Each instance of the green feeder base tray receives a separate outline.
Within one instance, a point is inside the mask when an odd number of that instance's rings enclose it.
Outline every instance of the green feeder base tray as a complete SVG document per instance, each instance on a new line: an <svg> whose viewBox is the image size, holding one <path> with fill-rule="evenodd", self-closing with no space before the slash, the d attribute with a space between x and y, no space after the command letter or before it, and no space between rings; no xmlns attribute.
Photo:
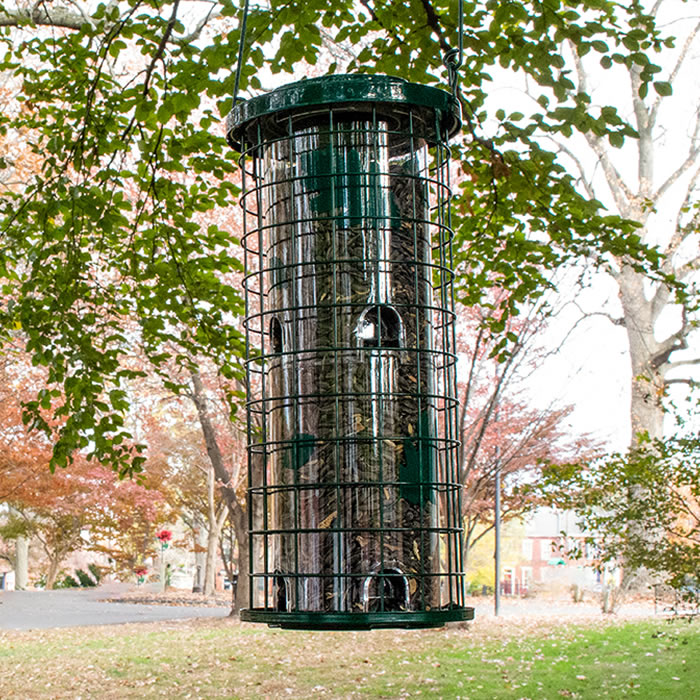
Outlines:
<svg viewBox="0 0 700 700"><path fill-rule="evenodd" d="M414 612L337 613L313 612L281 612L262 609L241 609L240 620L248 622L265 623L272 627L297 630L365 630L387 628L395 628L416 629L441 627L450 622L466 621L474 619L474 608L450 608L452 609Z"/></svg>

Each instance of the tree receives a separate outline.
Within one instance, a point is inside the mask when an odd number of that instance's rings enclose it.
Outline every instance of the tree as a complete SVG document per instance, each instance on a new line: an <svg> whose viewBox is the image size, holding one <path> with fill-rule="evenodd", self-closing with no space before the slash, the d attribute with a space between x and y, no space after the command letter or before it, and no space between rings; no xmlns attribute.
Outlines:
<svg viewBox="0 0 700 700"><path fill-rule="evenodd" d="M241 303L235 289L223 283L219 275L239 267L231 250L231 234L212 225L197 226L195 214L228 204L237 190L227 177L234 170L233 157L222 136L207 133L213 119L213 101L226 91L208 67L202 69L200 51L186 43L168 43L176 28L179 3L175 1L170 19L160 18L157 7L137 3L72 13L54 3L37 12L5 7L0 23L22 25L4 36L3 70L11 73L17 85L20 110L4 114L1 129L25 130L31 151L41 159L41 172L30 175L22 187L4 190L0 205L4 242L0 270L3 286L2 324L7 330L21 326L34 362L47 368L47 385L24 407L29 426L50 435L54 444L52 465L64 466L78 449L125 471L143 462L123 421L128 408L127 382L142 375L125 364L135 342L143 347L156 371L169 358L185 366L196 352L217 358L222 371L231 376L241 347L240 337L229 319L238 315ZM226 51L211 46L206 59L227 61ZM34 22L65 28L56 32L42 32ZM165 54L178 55L174 73ZM130 325L134 318L140 323L136 335ZM202 93L210 102L200 107ZM150 56L138 54L139 44Z"/></svg>
<svg viewBox="0 0 700 700"><path fill-rule="evenodd" d="M646 52L627 63L614 55L603 64L619 88L617 99L618 113L628 114L637 136L624 142L590 129L577 141L561 144L562 151L580 174L580 182L589 196L606 202L609 209L639 225L634 235L645 245L656 248L662 260L661 270L666 277L654 283L623 254L591 255L595 268L610 276L617 287L619 302L610 313L595 312L625 330L631 373L630 408L631 448L663 437L669 387L675 384L695 385L691 369L700 363L700 358L693 352L691 338L697 326L700 219L699 179L700 175L700 113L696 97L700 23L693 17L688 17L682 4L659 0L650 5L649 14L661 26L671 26L678 37L659 56L664 68L652 65ZM570 92L572 101L579 95L585 95L591 113L605 119L607 107L597 104L596 95L605 89L594 61L571 50L574 84ZM643 77L650 70L663 78L650 90ZM584 143L592 157L585 157Z"/></svg>
<svg viewBox="0 0 700 700"><path fill-rule="evenodd" d="M199 371L191 374L192 388L189 395L195 406L210 463L221 494L228 507L228 519L235 535L238 552L237 562L239 574L235 591L234 608L239 610L247 605L249 600L249 584L247 575L251 553L248 540L248 518L245 502L244 487L248 473L245 464L244 442L239 432L239 439L233 443L230 460L225 459L221 444L221 432L218 437L206 391ZM229 432L233 426L227 421Z"/></svg>
<svg viewBox="0 0 700 700"><path fill-rule="evenodd" d="M700 363L697 346L700 221L700 113L696 98L700 22L687 14L683 4L660 0L648 4L648 14L658 26L668 27L677 37L667 42L653 65L647 51L627 62L614 55L599 63L573 49L567 52L572 80L570 96L572 106L585 94L586 112L596 119L607 119L608 109L603 100L611 98L601 71L615 79L617 113L627 119L637 135L624 141L591 129L566 140L554 139L565 162L569 163L589 197L605 202L608 209L638 224L634 235L644 245L658 251L662 276L652 280L623 253L614 254L591 250L590 265L584 275L596 285L602 275L612 281L617 297L612 303L582 310L587 318L602 318L621 329L629 359L629 451L583 469L592 479L609 480L608 489L618 488L615 507L598 497L598 508L610 507L619 519L616 529L604 511L596 511L592 494L583 511L591 528L611 540L601 544L608 558L615 556L623 569L622 592L649 581L644 571L654 577L672 575L672 569L664 573L649 551L665 552L674 541L667 521L672 511L660 515L656 502L659 493L666 494L665 506L678 508L678 518L686 511L687 504L662 487L666 468L668 483L682 491L682 478L668 452L678 449L674 438L662 445L679 392L672 396L672 387L690 389L698 384L692 370ZM659 78L651 90L642 76L652 70ZM566 477L562 484L564 499L572 483Z"/></svg>
<svg viewBox="0 0 700 700"><path fill-rule="evenodd" d="M122 480L109 468L89 462L81 455L76 456L71 470L59 470L52 474L48 467L51 457L51 445L43 435L28 433L22 421L21 403L36 392L36 384L42 381L42 373L32 368L18 346L0 370L0 502L9 508L0 527L3 539L32 538L42 551L48 564L45 572L47 588L53 587L62 562L71 552L81 549L101 552L111 557L120 572L131 572L135 563L148 554L155 525L167 512L156 465L151 461L138 481Z"/></svg>
<svg viewBox="0 0 700 700"><path fill-rule="evenodd" d="M161 424L156 424L149 436L149 444L156 447L168 465L168 484L169 498L177 507L180 517L191 532L196 564L202 576L198 583L204 595L211 596L215 591L216 561L221 533L228 515L227 505L217 488L214 469L207 454L197 416L182 400L169 406L168 419Z"/></svg>
<svg viewBox="0 0 700 700"><path fill-rule="evenodd" d="M47 385L24 407L30 427L53 437L53 465L64 466L78 449L127 472L143 460L123 420L128 408L127 382L140 374L124 363L135 342L143 346L155 371L163 371L170 361L191 369L194 357L210 357L225 377L233 378L243 346L235 319L241 312L240 297L223 277L238 268L234 232L198 222L197 215L230 205L237 194L235 161L218 124L230 107L238 76L226 69L236 65L242 26L239 9L230 2L196 4L190 20L179 1L133 0L94 5L56 1L30 7L8 4L0 10L4 50L0 67L16 84L18 109L2 113L0 130L22 132L42 168L19 187L4 190L0 202L0 228L5 242L0 259L3 296L0 325L6 332L20 325L35 363L47 368ZM537 135L565 133L577 128L619 140L635 134L612 107L594 121L585 112L585 95L576 96L578 108L565 107L573 84L563 68L560 45L568 40L580 55L593 51L602 59L640 66L640 87L654 82L654 70L639 57L664 44L658 28L636 3L628 8L608 0L582 0L571 5L551 0L541 2L465 3L464 62L459 81L466 122L465 137L455 152L468 176L456 203L459 214L456 252L461 299L475 304L494 284L512 290L491 325L497 332L519 303L540 293L549 284L546 270L591 251L628 256L641 267L655 265L657 257L628 232L632 229L619 217L602 215L599 204L577 193L574 180L536 140ZM260 69L286 73L319 60L328 37L351 45L350 70L385 72L422 82L446 85L455 71L456 15L452 1L374 2L276 0L250 10L240 89L260 90ZM486 98L492 74L499 67L521 73L551 92L551 107L528 120L493 109L500 126L495 136L487 132ZM132 334L126 320L138 319L138 333Z"/></svg>
<svg viewBox="0 0 700 700"><path fill-rule="evenodd" d="M204 556L203 592L210 596L214 591L216 563L223 527L227 522L235 534L238 556L238 572L248 571L247 555L248 547L245 490L247 475L244 433L240 422L230 408L240 402L241 390L230 396L237 384L224 381L212 364L200 359L195 370L189 372L189 385L182 390L177 368L172 366L166 389L149 387L145 393L158 399L146 412L149 418L144 420L149 448L159 461L167 465L170 499L180 509L180 515L192 530L195 541L195 551L201 547ZM235 597L237 608L248 603L248 596L245 577L241 575ZM207 540L203 547L199 542L200 538Z"/></svg>
<svg viewBox="0 0 700 700"><path fill-rule="evenodd" d="M177 518L177 507L169 499L170 492L166 473L156 457L149 453L143 471L138 480L121 479L108 468L98 465L92 467L92 500L85 506L83 523L87 533L87 538L83 545L86 550L100 553L108 557L115 572L122 576L131 577L137 568L143 565L145 560L156 555L159 549L154 534L165 524Z"/></svg>
<svg viewBox="0 0 700 700"><path fill-rule="evenodd" d="M135 566L152 552L154 529L168 516L170 510L161 492L157 489L152 467L139 482L121 479L109 468L76 458L71 471L62 470L52 474L47 467L51 452L47 447L43 452L44 459L29 465L17 465L0 473L0 488L11 487L2 500L11 507L0 528L0 532L5 539L15 539L20 536L31 538L38 543L47 562L45 587L52 588L62 564L68 555L77 550L100 552L112 560L115 571L122 574L133 572ZM32 440L25 435L25 446Z"/></svg>
<svg viewBox="0 0 700 700"><path fill-rule="evenodd" d="M50 444L40 436L28 437L21 420L20 403L22 396L34 389L33 382L40 378L31 369L17 346L12 358L13 363L6 361L0 369L1 388L0 397L0 502L5 505L0 531L2 539L19 543L31 537L39 541L49 563L46 574L48 586L52 587L62 560L77 547L80 537L81 521L69 500L73 490L64 480L51 484L46 466L50 457Z"/></svg>
<svg viewBox="0 0 700 700"><path fill-rule="evenodd" d="M700 576L700 473L697 468L700 451L700 439L697 433L665 440L642 439L627 454L619 454L581 464L550 466L544 471L540 490L551 505L575 511L585 526L586 536L572 553L577 555L585 545L598 552L599 569L622 562L629 571L652 571L656 582L663 582L680 591L691 584L696 586ZM642 522L647 529L643 533L635 524Z"/></svg>
<svg viewBox="0 0 700 700"><path fill-rule="evenodd" d="M529 511L541 504L541 500L522 486L539 479L543 465L588 458L598 449L587 436L571 436L565 422L572 408L565 406L536 407L524 388L530 374L540 363L545 353L537 342L548 321L548 315L542 306L536 306L527 317L511 318L505 327L512 343L509 352L503 352L504 343L489 333L486 317L490 310L482 308L462 308L458 316L458 349L468 369L459 385L460 409L458 435L460 440L459 459L460 476L465 488L462 498L467 556L471 548L494 527L495 474L497 470L502 477L501 518L503 522L520 519Z"/></svg>

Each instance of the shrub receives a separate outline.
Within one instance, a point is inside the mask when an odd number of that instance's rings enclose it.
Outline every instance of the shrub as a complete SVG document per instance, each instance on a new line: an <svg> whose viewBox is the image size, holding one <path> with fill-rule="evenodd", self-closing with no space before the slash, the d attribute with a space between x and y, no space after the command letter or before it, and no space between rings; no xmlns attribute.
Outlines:
<svg viewBox="0 0 700 700"><path fill-rule="evenodd" d="M96 582L88 573L81 569L74 571L79 581L80 587L92 587L96 586Z"/></svg>
<svg viewBox="0 0 700 700"><path fill-rule="evenodd" d="M58 589L67 588L76 588L80 587L80 583L76 579L70 575L66 574L62 579L57 579L55 585L54 583L54 588Z"/></svg>
<svg viewBox="0 0 700 700"><path fill-rule="evenodd" d="M94 580L98 585L102 577L102 570L94 563L88 564L88 569Z"/></svg>

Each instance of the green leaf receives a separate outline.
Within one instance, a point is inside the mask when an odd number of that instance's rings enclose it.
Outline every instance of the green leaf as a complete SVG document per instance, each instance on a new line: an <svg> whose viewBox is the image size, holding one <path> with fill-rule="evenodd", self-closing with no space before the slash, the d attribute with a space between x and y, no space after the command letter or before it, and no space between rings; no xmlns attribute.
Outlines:
<svg viewBox="0 0 700 700"><path fill-rule="evenodd" d="M621 148L624 144L624 137L621 133L617 132L611 132L608 136L609 141L612 146L616 148Z"/></svg>
<svg viewBox="0 0 700 700"><path fill-rule="evenodd" d="M654 81L653 86L656 92L661 96L666 97L671 96L673 92L671 84L663 81L655 82Z"/></svg>

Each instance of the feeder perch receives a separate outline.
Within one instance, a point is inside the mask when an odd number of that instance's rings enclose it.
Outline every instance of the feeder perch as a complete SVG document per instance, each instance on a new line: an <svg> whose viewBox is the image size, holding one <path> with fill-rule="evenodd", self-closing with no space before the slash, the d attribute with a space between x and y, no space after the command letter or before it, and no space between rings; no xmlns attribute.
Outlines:
<svg viewBox="0 0 700 700"><path fill-rule="evenodd" d="M378 627L433 627L473 617L473 609L464 606L460 488L457 471L456 390L449 213L449 137L460 128L459 109L450 93L387 76L339 75L298 82L235 105L228 122L228 141L241 154L247 350L250 576L250 603L240 618L287 628L364 629Z"/></svg>

